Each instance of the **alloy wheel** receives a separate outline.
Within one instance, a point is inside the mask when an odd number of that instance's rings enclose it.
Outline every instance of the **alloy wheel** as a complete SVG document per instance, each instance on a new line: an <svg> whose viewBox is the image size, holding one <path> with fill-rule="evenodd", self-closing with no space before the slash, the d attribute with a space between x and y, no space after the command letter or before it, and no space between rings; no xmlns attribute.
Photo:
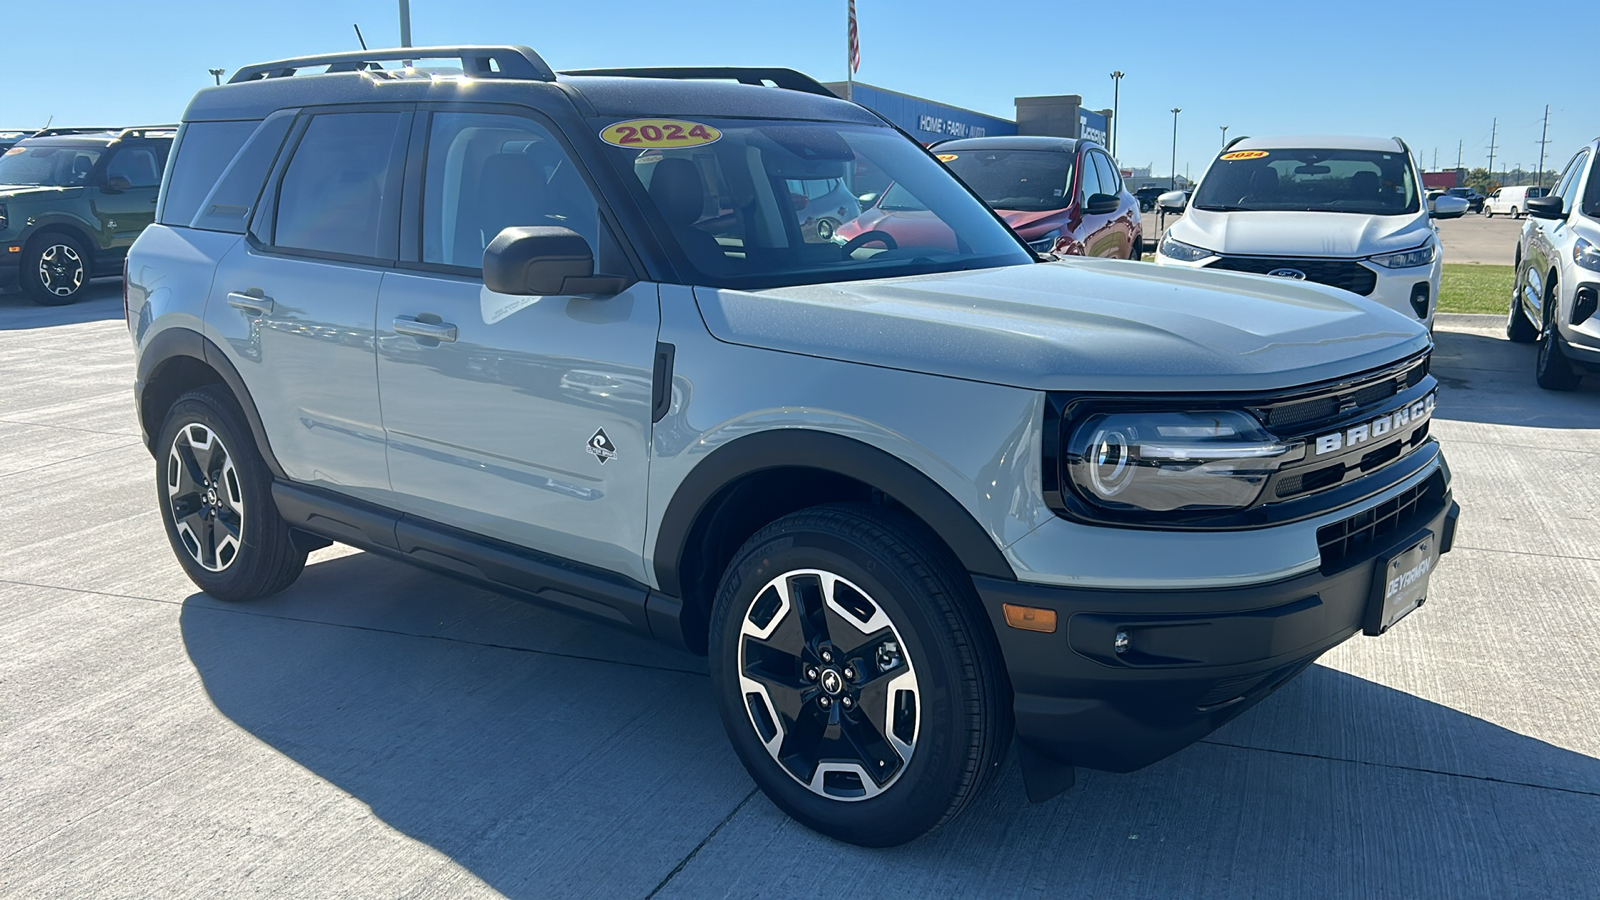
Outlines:
<svg viewBox="0 0 1600 900"><path fill-rule="evenodd" d="M858 586L829 571L799 568L776 577L758 591L741 621L738 658L740 689L749 720L770 756L797 782L818 796L845 801L866 800L887 790L905 771L916 748L921 712L918 677L899 632L883 608Z"/></svg>
<svg viewBox="0 0 1600 900"><path fill-rule="evenodd" d="M218 435L205 425L193 423L178 430L169 453L165 482L174 526L181 542L191 557L203 568L212 572L224 571L237 557L242 543L245 510L239 476L229 453Z"/></svg>
<svg viewBox="0 0 1600 900"><path fill-rule="evenodd" d="M57 296L70 296L81 288L84 280L85 270L82 258L74 248L65 244L53 244L45 249L39 258L39 275L40 283L46 291Z"/></svg>

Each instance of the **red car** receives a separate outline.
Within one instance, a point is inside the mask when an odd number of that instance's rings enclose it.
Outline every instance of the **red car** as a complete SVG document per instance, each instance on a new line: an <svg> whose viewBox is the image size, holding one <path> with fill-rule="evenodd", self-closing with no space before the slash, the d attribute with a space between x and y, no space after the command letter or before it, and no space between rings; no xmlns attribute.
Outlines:
<svg viewBox="0 0 1600 900"><path fill-rule="evenodd" d="M1031 136L968 138L939 144L932 151L1038 252L1139 259L1143 251L1142 224L1137 200L1124 186L1117 167L1103 147L1089 140ZM837 231L846 240L870 231L886 232L903 245L936 246L954 242L944 227L926 211L922 203L898 185L891 185L871 208Z"/></svg>

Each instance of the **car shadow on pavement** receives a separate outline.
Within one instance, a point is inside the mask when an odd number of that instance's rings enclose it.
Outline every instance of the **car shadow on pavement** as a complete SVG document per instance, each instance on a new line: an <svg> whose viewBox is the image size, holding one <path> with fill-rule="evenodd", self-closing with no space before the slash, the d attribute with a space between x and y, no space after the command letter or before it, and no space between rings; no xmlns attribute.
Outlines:
<svg viewBox="0 0 1600 900"><path fill-rule="evenodd" d="M364 553L313 564L290 591L257 604L231 605L195 593L181 609L181 637L211 700L223 715L279 753L360 801L390 827L447 855L492 888L510 896L645 896L669 879L665 895L816 894L816 858L827 857L829 893L889 896L1042 894L1056 896L1525 896L1539 885L1593 885L1600 876L1600 762L1386 686L1317 666L1206 741L1133 775L1080 772L1079 784L1058 800L1029 806L1013 760L992 790L950 826L905 847L875 852L833 843L791 822L757 794L727 744L700 662L618 632L508 600ZM291 805L309 789L287 777L278 802ZM272 822L301 821L301 814L263 809Z"/></svg>
<svg viewBox="0 0 1600 900"><path fill-rule="evenodd" d="M1467 332L1438 330L1435 335L1435 347L1431 371L1443 387L1436 417L1458 421L1545 428L1600 428L1600 376L1587 376L1575 392L1555 392L1539 388L1534 379L1535 346L1512 343L1504 338Z"/></svg>
<svg viewBox="0 0 1600 900"><path fill-rule="evenodd" d="M0 331L33 329L121 318L124 314L122 303L122 286L120 278L112 279L96 279L85 289L82 297L74 303L62 306L42 306L31 301L27 295L19 291L0 292Z"/></svg>

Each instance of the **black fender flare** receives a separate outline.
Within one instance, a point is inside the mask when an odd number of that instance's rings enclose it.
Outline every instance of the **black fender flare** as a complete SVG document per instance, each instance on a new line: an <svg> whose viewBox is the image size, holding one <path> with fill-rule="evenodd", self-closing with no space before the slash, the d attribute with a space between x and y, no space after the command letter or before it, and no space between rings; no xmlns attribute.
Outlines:
<svg viewBox="0 0 1600 900"><path fill-rule="evenodd" d="M237 401L249 425L254 441L268 467L275 477L282 479L288 477L271 449L262 420L247 387L237 370L218 347L203 335L190 328L168 328L154 336L139 354L135 383L135 401L146 446L154 455L157 451L153 444L157 436L146 426L144 413L145 389L159 376L166 365L175 359L186 358L197 360L216 372Z"/></svg>
<svg viewBox="0 0 1600 900"><path fill-rule="evenodd" d="M855 439L828 432L803 429L779 429L740 437L712 451L691 470L675 492L662 518L653 555L653 564L661 592L676 597L684 596L681 567L694 526L718 493L747 475L775 468L801 468L821 470L848 477L884 493L927 524L951 549L968 572L1011 581L1017 577L998 546L967 509L926 474L889 453Z"/></svg>

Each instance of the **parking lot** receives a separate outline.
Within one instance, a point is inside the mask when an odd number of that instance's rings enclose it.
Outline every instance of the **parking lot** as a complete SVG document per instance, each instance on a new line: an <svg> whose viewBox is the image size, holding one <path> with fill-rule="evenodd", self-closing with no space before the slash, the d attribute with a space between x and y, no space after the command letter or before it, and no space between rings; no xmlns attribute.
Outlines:
<svg viewBox="0 0 1600 900"><path fill-rule="evenodd" d="M1600 880L1600 541L1600 485L1590 472L1600 444L1600 384L1563 396L1533 386L1532 348L1504 342L1494 317L1441 317L1434 371L1444 386L1434 430L1448 452L1463 513L1456 546L1436 574L1429 602L1383 639L1354 638L1243 717L1187 750L1132 776L1084 772L1057 801L1029 806L1013 759L996 788L952 826L897 850L873 851L827 841L785 817L758 792L727 745L700 659L364 554L323 549L291 590L263 602L230 606L196 592L172 558L156 512L152 467L131 412L132 357L115 283L99 283L84 303L50 310L4 294L0 302L0 823L0 896L283 896L676 896L1593 897ZM1445 230L1500 227L1469 218Z"/></svg>

